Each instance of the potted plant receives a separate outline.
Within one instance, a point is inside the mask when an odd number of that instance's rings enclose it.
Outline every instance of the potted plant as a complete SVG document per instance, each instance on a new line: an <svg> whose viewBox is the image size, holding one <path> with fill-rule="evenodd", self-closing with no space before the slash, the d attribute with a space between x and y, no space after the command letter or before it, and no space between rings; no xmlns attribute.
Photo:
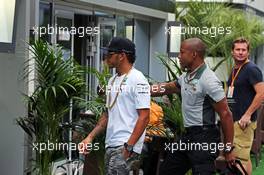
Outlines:
<svg viewBox="0 0 264 175"><path fill-rule="evenodd" d="M85 86L85 82L83 78L83 71L74 62L72 58L63 61L63 55L62 50L59 46L52 47L48 43L41 40L37 40L30 45L29 48L33 56L26 63L23 77L27 79L32 70L35 72L35 77L28 81L34 81L35 85L34 92L30 95L24 94L28 107L28 115L17 119L17 124L29 135L29 143L39 146L41 144L47 146L48 143L60 143L62 134L59 125L63 118L69 111L69 103L71 99L78 97L84 92ZM44 149L40 151L39 149L33 149L34 161L34 166L32 170L41 175L51 175L51 163L57 158L62 156L62 151ZM30 69L34 66L34 70Z"/></svg>

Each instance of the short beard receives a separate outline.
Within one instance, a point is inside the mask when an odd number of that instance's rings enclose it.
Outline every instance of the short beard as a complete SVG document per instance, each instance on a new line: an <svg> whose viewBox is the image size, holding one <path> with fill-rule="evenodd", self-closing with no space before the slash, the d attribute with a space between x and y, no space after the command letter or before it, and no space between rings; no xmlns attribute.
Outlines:
<svg viewBox="0 0 264 175"><path fill-rule="evenodd" d="M245 60L239 60L235 59L235 63L238 64L243 64L248 58L243 59Z"/></svg>

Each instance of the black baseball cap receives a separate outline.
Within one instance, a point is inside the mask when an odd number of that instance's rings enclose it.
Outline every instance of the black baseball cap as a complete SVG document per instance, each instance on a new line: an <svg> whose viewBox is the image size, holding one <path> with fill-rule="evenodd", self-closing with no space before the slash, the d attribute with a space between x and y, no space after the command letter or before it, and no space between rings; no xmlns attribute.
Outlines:
<svg viewBox="0 0 264 175"><path fill-rule="evenodd" d="M114 37L110 42L107 47L103 47L100 49L103 49L103 53L106 54L110 52L123 52L128 54L135 55L135 44L130 40L126 38L118 37Z"/></svg>

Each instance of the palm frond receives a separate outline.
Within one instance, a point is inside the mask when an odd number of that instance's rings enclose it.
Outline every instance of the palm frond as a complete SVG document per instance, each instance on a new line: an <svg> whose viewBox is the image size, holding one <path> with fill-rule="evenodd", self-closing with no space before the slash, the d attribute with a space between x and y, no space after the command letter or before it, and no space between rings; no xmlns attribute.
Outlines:
<svg viewBox="0 0 264 175"><path fill-rule="evenodd" d="M85 84L83 70L78 70L80 67L76 65L72 58L65 61L63 59L62 48L55 46L50 46L48 43L38 40L28 47L32 54L32 58L25 63L24 73L22 74L23 78L28 78L32 72L31 67L34 68L35 78L27 81L33 81L36 85L35 89L31 96L23 95L28 105L28 116L17 118L17 124L32 138L34 138L37 143L41 142L46 143L47 141L54 142L60 141L62 134L60 130L59 125L65 115L69 110L69 102L71 98L80 96L85 90ZM36 167L40 174L49 174L49 165L60 153L55 150L52 151L36 152Z"/></svg>

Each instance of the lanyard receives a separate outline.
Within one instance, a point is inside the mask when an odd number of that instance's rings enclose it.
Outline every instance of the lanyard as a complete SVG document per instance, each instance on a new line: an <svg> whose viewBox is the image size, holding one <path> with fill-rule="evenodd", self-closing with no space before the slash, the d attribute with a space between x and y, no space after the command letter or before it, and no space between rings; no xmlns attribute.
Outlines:
<svg viewBox="0 0 264 175"><path fill-rule="evenodd" d="M235 75L234 71L235 73L235 69L233 69L232 74L231 87L235 86L234 85L234 82L238 75L240 71L245 64L249 62L248 58L239 68L237 72L236 73Z"/></svg>

